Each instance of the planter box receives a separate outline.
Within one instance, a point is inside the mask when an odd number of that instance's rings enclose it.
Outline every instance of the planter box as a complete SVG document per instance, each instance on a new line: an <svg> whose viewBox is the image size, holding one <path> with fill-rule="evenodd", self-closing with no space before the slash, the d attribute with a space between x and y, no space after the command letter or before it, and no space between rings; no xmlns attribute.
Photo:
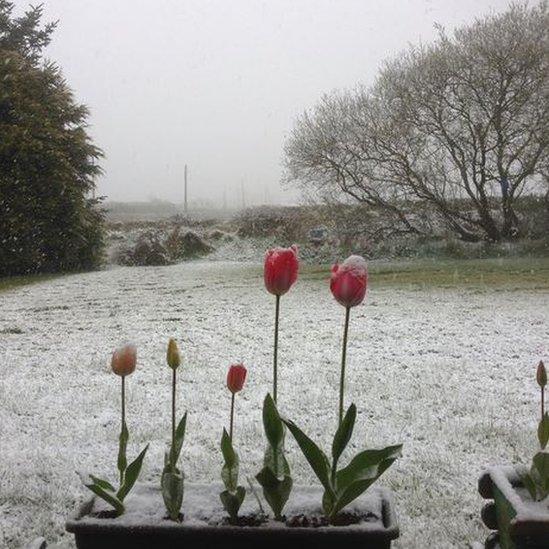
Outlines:
<svg viewBox="0 0 549 549"><path fill-rule="evenodd" d="M219 499L220 485L186 484L182 511L184 515L182 522L168 521L158 486L139 483L126 499L126 513L120 517L109 516L108 506L101 500L94 497L83 505L77 515L66 523L66 529L75 535L77 547L81 549L146 549L155 549L184 547L188 549L229 548L259 548L262 544L281 543L284 549L316 549L340 547L347 549L380 549L390 548L392 540L400 536L390 491L383 488L373 487L344 510L341 518L346 525L325 525L320 506L322 491L315 487L295 487L285 509L286 523L276 522L261 515L257 501L249 489L241 509L239 526L229 524Z"/></svg>
<svg viewBox="0 0 549 549"><path fill-rule="evenodd" d="M478 487L480 495L484 498L490 500L483 508L481 513L483 521L488 528L497 531L491 534L485 544L486 549L499 547L503 549L549 549L549 502L534 502L521 482L521 473L527 469L508 467L490 467L480 477Z"/></svg>

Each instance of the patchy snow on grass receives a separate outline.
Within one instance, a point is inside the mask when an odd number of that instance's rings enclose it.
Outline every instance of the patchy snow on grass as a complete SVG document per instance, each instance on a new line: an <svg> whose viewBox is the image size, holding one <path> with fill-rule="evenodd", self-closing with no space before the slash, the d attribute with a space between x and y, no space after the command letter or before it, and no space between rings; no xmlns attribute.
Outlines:
<svg viewBox="0 0 549 549"><path fill-rule="evenodd" d="M264 290L260 267L222 262L197 262L165 267L124 268L66 276L0 294L0 546L15 547L42 534L51 542L71 538L63 532L65 519L88 494L75 471L85 470L116 482L116 457L119 426L119 378L109 371L111 353L121 342L134 341L138 349L138 369L127 381L127 420L130 431L129 458L133 458L146 443L151 441L142 476L145 481L158 482L170 429L170 370L164 361L168 337L177 337L184 361L180 374L178 415L190 410L182 461L188 482L218 482L222 461L219 448L222 427L228 423L230 399L224 383L229 363L243 361L249 369L248 382L236 401L235 447L241 456L241 479L254 476L260 468L264 446L260 406L271 382L274 298ZM487 536L480 519L481 498L477 494L477 479L484 465L529 463L536 442L537 396L534 365L549 354L549 294L544 290L481 286L451 289L389 285L377 286L373 275L367 304L352 309L348 355L346 403L356 402L359 412L354 437L342 462L358 449L404 442L404 455L379 481L394 490L402 534L396 548L459 547ZM279 408L328 451L337 420L338 376L344 309L333 300L328 288L328 271L325 279L302 277L281 302L279 362ZM294 441L288 436L289 461L297 484L317 483Z"/></svg>

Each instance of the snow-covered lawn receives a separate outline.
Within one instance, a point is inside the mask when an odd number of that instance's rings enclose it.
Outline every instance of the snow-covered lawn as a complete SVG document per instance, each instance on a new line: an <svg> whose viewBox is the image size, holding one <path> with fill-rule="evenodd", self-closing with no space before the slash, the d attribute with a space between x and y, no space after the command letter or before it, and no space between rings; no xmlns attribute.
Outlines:
<svg viewBox="0 0 549 549"><path fill-rule="evenodd" d="M130 457L150 441L143 478L158 479L169 428L170 371L164 362L167 338L177 337L185 360L180 387L180 410L190 410L183 460L188 481L218 481L222 458L217 446L229 411L229 396L224 386L227 365L242 360L249 367L249 381L237 401L236 447L240 451L243 472L251 476L257 473L262 456L261 402L270 385L274 298L264 291L260 268L228 263L192 263L160 268L122 268L54 279L0 294L0 546L15 547L41 534L54 541L62 538L64 518L87 493L75 471L88 470L114 479L119 420L119 381L109 370L110 351L121 342L132 339L138 346L138 370L129 380ZM535 446L536 398L535 363L549 356L549 294L545 287L468 285L449 289L391 284L377 285L374 274L367 304L352 311L346 401L354 401L359 409L354 448L404 442L404 456L381 480L396 492L402 534L398 548L461 547L486 535L479 518L481 501L476 491L476 480L483 465L528 461ZM327 448L336 422L337 389L343 309L333 300L323 277L302 277L288 295L282 298L281 320L279 402L281 410ZM296 483L316 482L292 439L287 439Z"/></svg>

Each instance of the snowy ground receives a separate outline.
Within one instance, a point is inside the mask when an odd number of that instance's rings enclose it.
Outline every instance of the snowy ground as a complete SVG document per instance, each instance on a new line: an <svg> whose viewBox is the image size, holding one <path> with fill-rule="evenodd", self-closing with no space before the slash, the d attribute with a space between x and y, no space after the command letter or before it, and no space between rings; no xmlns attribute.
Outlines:
<svg viewBox="0 0 549 549"><path fill-rule="evenodd" d="M138 345L139 369L129 380L130 456L150 441L144 478L158 479L164 446L169 430L170 373L164 360L167 337L177 337L185 358L179 404L191 412L183 456L187 479L204 483L218 479L221 463L218 447L222 426L227 423L230 399L224 386L227 365L242 360L249 366L249 382L237 400L236 444L246 474L257 473L262 454L260 404L269 387L274 299L265 292L259 268L229 263L192 263L160 268L122 268L55 279L0 293L0 546L15 547L41 534L51 541L62 539L64 518L86 494L75 471L85 469L114 480L118 427L118 379L108 371L110 353L118 343L131 339ZM353 310L350 337L347 402L355 401L360 415L354 441L355 448L403 442L405 455L382 480L396 492L402 533L398 548L461 547L486 535L479 518L481 501L475 489L482 465L527 461L534 449L536 408L535 365L540 357L549 358L549 293L546 285L526 287L470 285L447 288L391 284L377 285L374 275L367 305ZM330 296L324 277L303 277L282 301L279 401L282 410L328 449L329 437L335 426L338 371L343 310ZM297 483L313 482L312 474L293 441L289 440L290 460Z"/></svg>

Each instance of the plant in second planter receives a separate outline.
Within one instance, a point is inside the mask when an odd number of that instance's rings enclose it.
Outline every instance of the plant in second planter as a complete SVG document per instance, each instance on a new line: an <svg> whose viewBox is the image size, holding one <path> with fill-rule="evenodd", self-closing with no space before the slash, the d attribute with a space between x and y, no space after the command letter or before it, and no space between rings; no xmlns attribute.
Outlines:
<svg viewBox="0 0 549 549"><path fill-rule="evenodd" d="M350 256L342 265L333 266L330 287L335 299L346 308L341 366L338 417L338 427L332 443L332 460L293 422L286 419L284 421L324 489L322 504L324 512L329 521L333 523L340 511L367 490L392 464L401 454L402 444L379 449L360 451L344 468L338 468L340 458L351 439L355 424L357 412L356 406L352 403L343 416L343 411L346 356L350 313L351 308L360 304L365 299L368 277L365 259L358 256Z"/></svg>
<svg viewBox="0 0 549 549"><path fill-rule="evenodd" d="M522 479L531 496L534 501L541 501L549 496L549 454L547 447L549 440L549 413L545 411L545 391L547 384L547 372L543 361L540 361L537 368L536 379L540 389L541 410L540 419L537 432L540 449L534 456L529 472L524 475Z"/></svg>
<svg viewBox="0 0 549 549"><path fill-rule="evenodd" d="M235 399L236 394L242 390L246 377L247 371L243 364L237 364L230 366L227 378L227 386L231 394L231 400L230 421L229 434L224 427L221 442L221 448L224 460L221 476L225 487L224 491L220 493L220 498L223 505L229 516L230 522L236 523L238 517L238 513L246 494L246 489L242 486L238 486L239 464L239 458L233 447L234 423Z"/></svg>
<svg viewBox="0 0 549 549"><path fill-rule="evenodd" d="M176 372L181 363L181 358L175 339L170 339L168 344L167 355L167 363L172 371L172 383L171 446L169 451L165 455L164 467L161 479L161 489L164 502L166 509L171 520L179 520L179 516L182 505L184 492L184 475L182 469L178 467L178 462L184 440L187 417L186 412L176 427L176 381L177 377Z"/></svg>
<svg viewBox="0 0 549 549"><path fill-rule="evenodd" d="M111 366L114 373L121 377L121 430L119 438L119 447L117 464L119 472L119 488L117 489L107 481L89 474L90 482L84 482L86 487L113 507L117 515L124 514L124 500L133 487L139 475L148 448L148 444L131 464L127 465L127 446L129 438L129 432L126 424L125 411L125 378L134 372L136 367L137 353L134 345L127 345L116 350L112 355Z"/></svg>
<svg viewBox="0 0 549 549"><path fill-rule="evenodd" d="M264 280L267 291L275 296L274 348L273 357L273 393L265 398L263 408L263 424L268 443L264 458L263 467L256 477L263 490L263 495L273 511L275 520L282 520L282 511L289 497L293 483L288 462L285 457L284 445L285 429L276 407L278 390L278 345L280 306L280 297L288 292L297 279L299 267L297 251L297 246L293 245L289 248L275 248L267 251L265 256L264 271Z"/></svg>

